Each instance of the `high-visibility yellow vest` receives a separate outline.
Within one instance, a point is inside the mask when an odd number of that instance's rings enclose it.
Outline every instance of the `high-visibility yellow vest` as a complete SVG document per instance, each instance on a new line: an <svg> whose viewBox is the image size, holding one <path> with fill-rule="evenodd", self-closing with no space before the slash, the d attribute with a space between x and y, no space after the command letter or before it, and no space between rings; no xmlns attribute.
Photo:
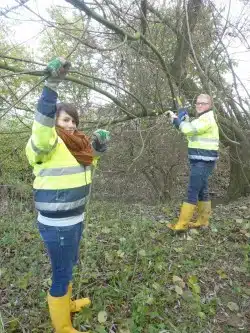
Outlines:
<svg viewBox="0 0 250 333"><path fill-rule="evenodd" d="M196 119L190 122L186 121L181 121L179 128L184 135L186 135L188 142L188 153L189 159L209 161L213 161L218 159L219 141L219 132L217 124L212 110L203 113Z"/></svg>
<svg viewBox="0 0 250 333"><path fill-rule="evenodd" d="M61 219L83 214L91 183L91 167L81 165L70 152L62 140L57 134L55 128L56 102L57 94L45 86L42 96L39 101L33 124L31 137L28 142L26 148L26 154L29 162L33 168L35 178L33 186L34 192L35 206L42 216L49 218Z"/></svg>

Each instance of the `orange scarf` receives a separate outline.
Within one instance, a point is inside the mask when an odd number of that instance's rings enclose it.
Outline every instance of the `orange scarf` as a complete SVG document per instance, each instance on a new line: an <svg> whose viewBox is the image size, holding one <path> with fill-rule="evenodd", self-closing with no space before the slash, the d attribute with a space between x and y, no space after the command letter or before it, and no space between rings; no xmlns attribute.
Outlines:
<svg viewBox="0 0 250 333"><path fill-rule="evenodd" d="M93 150L89 139L83 132L76 130L75 130L73 134L71 134L67 131L60 127L56 126L56 130L59 137L62 139L66 146L79 163L85 166L91 165L93 160Z"/></svg>

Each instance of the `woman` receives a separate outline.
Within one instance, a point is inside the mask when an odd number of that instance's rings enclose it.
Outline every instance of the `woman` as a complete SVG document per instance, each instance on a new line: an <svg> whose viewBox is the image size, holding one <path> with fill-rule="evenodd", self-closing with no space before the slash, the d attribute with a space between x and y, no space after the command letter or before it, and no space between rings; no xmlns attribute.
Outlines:
<svg viewBox="0 0 250 333"><path fill-rule="evenodd" d="M26 154L30 164L34 169L35 178L34 183L34 192L35 206L38 211L38 227L42 238L47 248L52 267L52 285L48 297L48 302L51 319L57 333L69 333L78 332L72 326L70 312L77 312L83 307L90 304L90 300L85 298L71 302L72 286L72 269L77 262L80 239L83 229L84 212L91 183L91 167L98 155L106 150L109 139L109 132L104 130L97 130L94 134L92 144L88 137L78 130L79 120L76 109L72 105L61 103L57 104L57 89L59 84L64 78L69 68L70 64L62 58L56 58L48 64L47 69L49 75L40 98L34 120L31 137L26 147Z"/></svg>
<svg viewBox="0 0 250 333"><path fill-rule="evenodd" d="M198 96L196 104L196 109L198 117L194 120L190 122L184 120L187 116L187 110L185 109L180 110L178 117L172 112L169 112L172 122L188 139L188 155L190 163L190 177L188 189L188 196L187 201L183 203L177 225L169 224L168 227L175 231L184 231L188 229L188 227L193 228L207 227L209 224L209 218L211 214L211 202L209 197L208 184L208 178L212 173L218 158L219 140L219 133L212 106L212 98L206 94L202 94ZM198 205L198 217L196 222L192 223L191 220L197 205Z"/></svg>

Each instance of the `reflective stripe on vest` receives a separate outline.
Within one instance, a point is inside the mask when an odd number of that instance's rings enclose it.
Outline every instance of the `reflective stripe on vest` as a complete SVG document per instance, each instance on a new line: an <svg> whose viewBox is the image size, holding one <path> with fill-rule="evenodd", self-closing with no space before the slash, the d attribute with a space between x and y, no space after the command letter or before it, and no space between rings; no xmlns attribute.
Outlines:
<svg viewBox="0 0 250 333"><path fill-rule="evenodd" d="M190 136L192 137L188 137L188 141L189 140L192 142L207 143L214 143L219 144L219 139L213 138L208 138L196 136Z"/></svg>
<svg viewBox="0 0 250 333"><path fill-rule="evenodd" d="M51 129L54 125L55 127L55 119L42 114L43 113L36 112L35 119L39 124L50 127Z"/></svg>
<svg viewBox="0 0 250 333"><path fill-rule="evenodd" d="M77 165L79 166L75 166L58 168L42 169L38 174L39 177L52 176L60 176L67 175L76 174L91 170L91 167L89 166L83 167L85 166Z"/></svg>
<svg viewBox="0 0 250 333"><path fill-rule="evenodd" d="M189 160L190 159L197 160L210 161L214 161L218 159L218 155L217 157L208 156L198 155L188 155Z"/></svg>
<svg viewBox="0 0 250 333"><path fill-rule="evenodd" d="M61 211L72 210L79 207L84 205L86 203L87 199L87 197L85 197L81 199L73 202L60 202L56 203L46 202L35 202L35 208L41 211Z"/></svg>
<svg viewBox="0 0 250 333"><path fill-rule="evenodd" d="M54 146L49 147L51 148L46 150L44 149L39 149L34 143L32 139L32 137L30 141L31 145L31 146L33 150L36 154L47 154L54 149L57 145L58 141L58 137L57 137L54 144L52 145Z"/></svg>

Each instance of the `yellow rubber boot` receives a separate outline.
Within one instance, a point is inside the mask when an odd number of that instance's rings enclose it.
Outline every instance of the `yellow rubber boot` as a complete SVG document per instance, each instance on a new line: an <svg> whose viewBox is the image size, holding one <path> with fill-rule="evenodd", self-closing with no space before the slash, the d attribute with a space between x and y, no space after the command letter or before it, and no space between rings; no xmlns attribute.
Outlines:
<svg viewBox="0 0 250 333"><path fill-rule="evenodd" d="M70 312L75 313L73 312L78 312L84 307L90 306L91 302L89 298L83 298L75 300L71 300L72 294L72 283L69 283L68 289L70 304Z"/></svg>
<svg viewBox="0 0 250 333"><path fill-rule="evenodd" d="M171 230L179 232L187 230L190 222L193 216L194 212L196 208L196 205L185 202L182 205L180 214L178 222L174 225L175 224L169 224L167 225Z"/></svg>
<svg viewBox="0 0 250 333"><path fill-rule="evenodd" d="M52 322L54 328L56 333L82 333L79 331L75 330L72 326L70 312L70 306L69 293L67 293L67 294L61 297L54 297L49 294L48 295L48 302L50 315ZM89 333L87 332L81 332L84 333Z"/></svg>
<svg viewBox="0 0 250 333"><path fill-rule="evenodd" d="M192 228L208 227L209 223L209 219L211 215L212 211L211 206L211 201L199 201L198 204L198 216L197 220L193 223L189 223L189 227Z"/></svg>

